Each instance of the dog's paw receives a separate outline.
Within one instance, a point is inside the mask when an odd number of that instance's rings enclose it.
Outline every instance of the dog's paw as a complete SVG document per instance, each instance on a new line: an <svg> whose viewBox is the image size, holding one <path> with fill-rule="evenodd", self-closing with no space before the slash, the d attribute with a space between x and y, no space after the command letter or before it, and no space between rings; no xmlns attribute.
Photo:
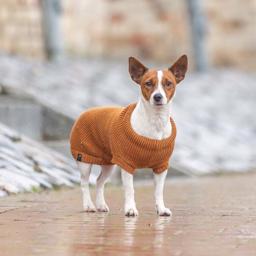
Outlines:
<svg viewBox="0 0 256 256"><path fill-rule="evenodd" d="M85 212L96 212L96 209L93 203L92 202L90 203L85 203L83 204L83 208Z"/></svg>
<svg viewBox="0 0 256 256"><path fill-rule="evenodd" d="M160 216L172 216L172 213L170 209L165 207L156 207L157 209L157 214Z"/></svg>
<svg viewBox="0 0 256 256"><path fill-rule="evenodd" d="M96 203L96 207L98 212L109 212L109 208L107 204L105 203Z"/></svg>
<svg viewBox="0 0 256 256"><path fill-rule="evenodd" d="M138 216L138 209L137 211L136 207L132 207L125 210L125 216L129 217L133 217Z"/></svg>

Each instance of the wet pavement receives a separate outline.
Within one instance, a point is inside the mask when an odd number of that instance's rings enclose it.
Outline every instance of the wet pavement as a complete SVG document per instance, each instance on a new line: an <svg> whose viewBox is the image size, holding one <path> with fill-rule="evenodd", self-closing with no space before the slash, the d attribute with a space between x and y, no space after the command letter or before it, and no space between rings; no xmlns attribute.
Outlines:
<svg viewBox="0 0 256 256"><path fill-rule="evenodd" d="M124 217L122 209L123 201L123 195L121 187L108 186L106 190L106 199L110 207L111 212L107 214L101 213L83 213L81 206L81 194L79 188L31 194L12 196L0 199L0 256L25 255L52 255L56 256L75 255L180 255L190 256L211 255L256 256L256 175L251 173L246 175L237 175L195 179L190 178L168 181L165 192L166 204L172 209L173 217L158 217L154 211L153 202L153 185L136 185L136 192L137 205L140 213L139 217L133 218Z"/></svg>

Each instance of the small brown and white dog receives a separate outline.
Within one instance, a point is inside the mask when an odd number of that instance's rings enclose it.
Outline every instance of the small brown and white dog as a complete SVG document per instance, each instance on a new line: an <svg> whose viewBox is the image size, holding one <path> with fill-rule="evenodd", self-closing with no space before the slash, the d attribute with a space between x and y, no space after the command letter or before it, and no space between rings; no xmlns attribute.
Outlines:
<svg viewBox="0 0 256 256"><path fill-rule="evenodd" d="M170 122L170 105L176 89L176 85L184 79L188 64L187 56L183 55L169 68L163 70L149 69L133 57L129 57L129 72L133 81L140 85L141 93L138 101L131 115L130 120L131 126L134 132L139 135L154 140L163 140L169 137L172 133L172 126ZM92 164L80 160L77 162L81 175L81 184L83 195L83 206L85 211L90 212L94 212L97 210L101 212L108 212L109 210L104 198L104 186L107 179L110 175L113 169L114 165L101 165L101 172L97 180L96 189L96 208L92 201L89 189L89 178L91 171ZM137 216L138 212L136 205L134 196L133 175L124 169L121 172L125 195L125 203L124 210L126 216ZM155 191L155 204L158 215L163 216L171 216L171 210L164 205L163 194L164 184L167 173L167 169L159 173L154 173Z"/></svg>

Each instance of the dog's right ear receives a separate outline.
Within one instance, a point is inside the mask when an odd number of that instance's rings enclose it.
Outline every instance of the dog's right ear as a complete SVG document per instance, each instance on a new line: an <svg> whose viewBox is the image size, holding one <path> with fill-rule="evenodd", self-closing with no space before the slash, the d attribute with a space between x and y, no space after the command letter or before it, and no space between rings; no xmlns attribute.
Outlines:
<svg viewBox="0 0 256 256"><path fill-rule="evenodd" d="M146 67L139 61L135 58L133 57L129 57L129 72L132 79L134 81L139 84L140 84L142 76L143 76L148 69L147 67Z"/></svg>

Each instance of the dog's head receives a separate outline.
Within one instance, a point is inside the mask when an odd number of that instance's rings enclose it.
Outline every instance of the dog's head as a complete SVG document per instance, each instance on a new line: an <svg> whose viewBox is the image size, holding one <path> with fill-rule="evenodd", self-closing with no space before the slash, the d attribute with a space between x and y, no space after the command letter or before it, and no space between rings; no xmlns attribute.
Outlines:
<svg viewBox="0 0 256 256"><path fill-rule="evenodd" d="M149 69L140 62L136 58L132 57L129 58L129 72L133 81L140 85L142 94L145 100L149 102L152 105L157 106L161 106L169 103L175 93L176 85L184 79L188 64L187 55L182 55L169 69L161 70Z"/></svg>

